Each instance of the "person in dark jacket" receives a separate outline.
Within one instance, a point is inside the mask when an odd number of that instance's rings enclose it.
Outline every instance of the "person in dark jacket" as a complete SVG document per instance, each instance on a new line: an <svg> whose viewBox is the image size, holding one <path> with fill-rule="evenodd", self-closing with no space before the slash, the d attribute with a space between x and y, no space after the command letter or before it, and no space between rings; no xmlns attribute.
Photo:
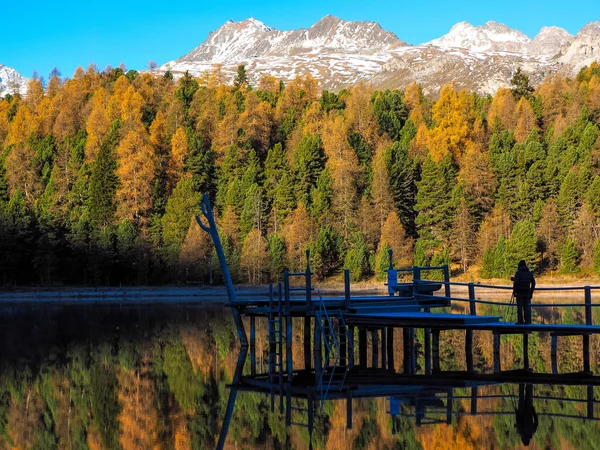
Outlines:
<svg viewBox="0 0 600 450"><path fill-rule="evenodd" d="M516 299L517 306L518 324L531 323L531 310L530 306L533 293L536 285L534 276L527 266L524 260L521 260L518 265L518 269L513 278L513 293Z"/></svg>
<svg viewBox="0 0 600 450"><path fill-rule="evenodd" d="M520 383L519 388L519 398L518 409L515 410L516 420L515 426L524 446L529 446L530 442L538 427L538 417L533 404L533 385L529 384L525 385Z"/></svg>

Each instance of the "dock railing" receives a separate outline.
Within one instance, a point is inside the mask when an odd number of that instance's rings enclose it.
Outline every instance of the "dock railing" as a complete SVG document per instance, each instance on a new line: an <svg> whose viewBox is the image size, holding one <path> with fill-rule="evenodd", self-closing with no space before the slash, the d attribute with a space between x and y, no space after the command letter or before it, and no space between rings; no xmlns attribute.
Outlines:
<svg viewBox="0 0 600 450"><path fill-rule="evenodd" d="M437 284L441 284L445 286L445 293L444 297L455 303L468 303L469 307L469 314L473 315L477 315L477 305L487 305L508 308L514 308L517 306L515 302L510 300L513 289L513 286L501 285L492 285L472 282L468 283L460 282L420 280L419 278L418 282L420 286ZM584 312L583 316L585 325L594 325L593 308L600 307L600 303L594 303L592 300L592 292L600 290L600 286L557 286L555 287L535 287L533 299L530 305L531 309L535 309L554 308L558 309L567 308L583 308ZM583 302L568 301L550 302L538 301L535 294L536 293L546 293L583 292ZM487 294L493 295L497 292L507 292L508 301L485 299L477 297L477 290L485 289ZM463 288L467 288L468 296L467 298L448 295L451 287ZM435 298L440 296L416 293L416 296L421 299Z"/></svg>

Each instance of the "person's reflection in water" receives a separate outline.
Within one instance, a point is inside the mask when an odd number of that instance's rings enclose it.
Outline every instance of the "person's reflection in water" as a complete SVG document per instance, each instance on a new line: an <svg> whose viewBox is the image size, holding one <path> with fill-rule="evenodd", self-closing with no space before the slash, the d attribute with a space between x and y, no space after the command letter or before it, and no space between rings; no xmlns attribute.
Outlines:
<svg viewBox="0 0 600 450"><path fill-rule="evenodd" d="M519 398L518 409L515 410L516 418L515 428L521 437L522 443L526 446L528 446L538 427L538 417L533 404L533 385L529 384L519 384Z"/></svg>

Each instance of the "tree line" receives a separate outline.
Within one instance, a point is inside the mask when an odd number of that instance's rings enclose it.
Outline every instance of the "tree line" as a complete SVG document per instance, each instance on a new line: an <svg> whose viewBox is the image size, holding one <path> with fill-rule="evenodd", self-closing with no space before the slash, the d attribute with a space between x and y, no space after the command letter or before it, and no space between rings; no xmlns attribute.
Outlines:
<svg viewBox="0 0 600 450"><path fill-rule="evenodd" d="M592 64L572 79L554 76L534 89L520 69L514 75L509 89L499 89L494 96L454 90L449 84L442 87L436 99L426 96L415 82L403 90L374 90L363 84L338 92L321 91L310 75L285 83L266 74L252 87L242 65L232 84L226 84L220 70L197 77L118 69L78 68L71 79L62 79L56 69L46 84L39 76L30 80L27 97L7 95L0 104L0 283L58 285L154 284L206 280L211 269L212 243L193 221L203 192L208 194L214 206L226 254L236 281L255 283L278 278L284 268L299 269L305 265L305 249L311 249L311 265L320 279L337 274L342 267L350 268L353 280L384 276L390 247L397 266L451 263L456 273L478 268L478 277L507 277L518 259L526 259L536 271L558 270L567 273L593 269L600 273L600 66Z"/></svg>

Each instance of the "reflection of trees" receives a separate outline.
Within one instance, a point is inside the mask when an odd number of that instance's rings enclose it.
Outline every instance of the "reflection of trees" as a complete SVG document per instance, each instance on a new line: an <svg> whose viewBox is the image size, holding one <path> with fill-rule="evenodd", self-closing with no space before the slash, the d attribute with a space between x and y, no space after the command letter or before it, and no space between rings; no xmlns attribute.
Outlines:
<svg viewBox="0 0 600 450"><path fill-rule="evenodd" d="M173 448L190 449L215 448L230 391L226 386L233 378L236 349L235 329L228 311L208 309L181 309L173 308L130 312L95 309L86 316L80 311L23 315L0 331L8 345L0 356L0 448L9 447L54 449L131 448ZM312 444L314 448L360 448L419 449L437 442L465 442L477 449L496 445L500 448L514 448L519 438L514 429L514 415L487 417L462 417L449 425L416 427L414 418L400 415L392 419L388 412L387 398L355 401L353 430L346 430L345 400L326 402L323 408L316 407ZM308 429L301 426L286 427L276 398L275 413L270 413L270 398L262 394L239 392L226 442L239 448L308 448L309 442ZM550 419L544 413L580 415L585 407L575 402L535 402L540 421L534 439L538 447L558 447L566 442L576 447L597 448L598 423L573 419ZM459 334L449 334L441 342L444 358L443 369L460 368L464 343ZM534 395L586 399L586 387L565 386L553 387L535 386ZM306 424L308 419L306 400L293 400L292 423ZM545 338L530 341L531 361L543 361ZM521 358L519 337L510 336L503 344L514 348L509 360L516 365ZM498 399L484 405L495 411L512 410L511 400ZM580 367L574 356L566 352L560 367ZM487 387L486 393L515 394L513 387ZM483 349L478 349L478 367L490 367L491 363ZM468 399L454 402L455 411L468 411ZM294 336L302 336L300 324L295 323ZM259 345L258 358L263 354Z"/></svg>

